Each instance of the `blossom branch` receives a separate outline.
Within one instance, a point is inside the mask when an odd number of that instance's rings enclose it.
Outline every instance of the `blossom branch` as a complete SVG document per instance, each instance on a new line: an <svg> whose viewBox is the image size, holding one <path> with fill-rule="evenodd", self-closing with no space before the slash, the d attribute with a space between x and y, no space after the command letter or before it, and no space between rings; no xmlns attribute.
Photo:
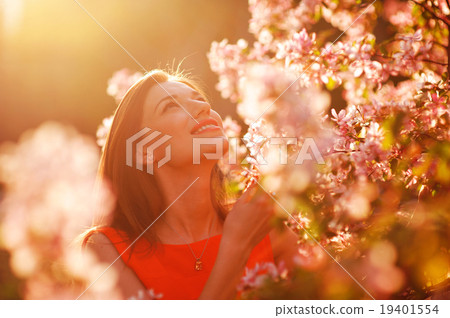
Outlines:
<svg viewBox="0 0 450 318"><path fill-rule="evenodd" d="M442 21L443 22L448 26L450 26L450 20L448 19L444 16L438 16L433 10L423 3L418 2L418 1L413 0L409 0L420 6L430 13L433 16L437 19Z"/></svg>
<svg viewBox="0 0 450 318"><path fill-rule="evenodd" d="M447 60L448 64L447 69L448 74L447 74L450 79L450 26L448 26L448 38L447 55ZM450 10L450 5L449 8Z"/></svg>
<svg viewBox="0 0 450 318"><path fill-rule="evenodd" d="M378 43L378 47L381 47L387 44L388 44L399 41L404 41L401 39L392 38L384 41L379 44ZM430 42L445 49L446 49L449 47L439 42L433 40L429 40L427 41L423 41L423 43Z"/></svg>
<svg viewBox="0 0 450 318"><path fill-rule="evenodd" d="M443 63L431 60L425 59L421 59L423 60L417 60L417 62L426 62L435 64L443 66L447 66L450 64L446 63ZM394 58L393 57L377 54L372 55L375 57L378 57L386 59L394 60Z"/></svg>
<svg viewBox="0 0 450 318"><path fill-rule="evenodd" d="M329 153L328 155L338 154L341 153L345 154L357 152L357 150L336 150L334 151Z"/></svg>
<svg viewBox="0 0 450 318"><path fill-rule="evenodd" d="M434 44L437 44L435 45L442 47L440 48L448 49L448 46L447 46L436 41L430 41Z"/></svg>
<svg viewBox="0 0 450 318"><path fill-rule="evenodd" d="M446 63L442 63L431 60L426 59L423 59L419 61L425 62L432 63L443 66L447 66L450 64Z"/></svg>

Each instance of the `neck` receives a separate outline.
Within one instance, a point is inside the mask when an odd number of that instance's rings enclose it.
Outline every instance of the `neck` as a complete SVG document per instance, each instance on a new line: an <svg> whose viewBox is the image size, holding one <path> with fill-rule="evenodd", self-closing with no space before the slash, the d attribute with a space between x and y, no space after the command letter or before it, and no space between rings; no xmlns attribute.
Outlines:
<svg viewBox="0 0 450 318"><path fill-rule="evenodd" d="M161 217L164 220L158 220L154 225L154 230L163 244L182 244L194 242L222 233L222 224L218 217L211 201L210 178L213 165L207 168L202 165L193 167L190 169L174 169L170 167L160 171L156 177L165 199L165 211Z"/></svg>

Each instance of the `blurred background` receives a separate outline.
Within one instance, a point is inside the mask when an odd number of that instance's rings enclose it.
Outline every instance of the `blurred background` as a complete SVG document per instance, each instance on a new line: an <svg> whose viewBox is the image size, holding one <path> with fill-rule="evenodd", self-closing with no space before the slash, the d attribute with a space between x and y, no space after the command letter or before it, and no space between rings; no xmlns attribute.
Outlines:
<svg viewBox="0 0 450 318"><path fill-rule="evenodd" d="M91 219L98 206L90 190L96 174L100 148L95 143L96 132L103 119L111 115L116 107L116 100L107 94L108 81L115 72L127 68L131 73L144 71L139 64L146 69L175 67L183 60L182 68L200 79L206 87L214 109L224 117L230 115L242 124L235 112L235 105L221 98L216 88L217 75L211 71L206 55L213 41L245 39L252 44L254 37L247 32L249 16L247 1L169 0L0 0L0 204L0 299L74 299L81 294L65 288L71 284L79 286L96 278L93 262L80 264L79 255L66 248L65 242L74 238ZM343 263L364 280L371 273L368 283L382 298L423 299L427 296L421 287L444 288L448 296L449 277L448 256L448 198L445 188L435 197L435 191L409 190L409 175L402 175L399 180L404 183L377 181L381 195L376 199L365 199L365 195L377 197L359 186L352 186L352 177L346 177L349 185L347 195L363 199L349 202L372 202L376 211L371 232L364 233L364 239L352 241L351 232L343 232L334 222L334 201L327 202L328 213L320 213L312 228L337 246L336 251L348 253L349 264ZM302 251L305 261L294 291L286 289L287 294L280 294L284 287L268 286L273 295L261 288L263 296L288 298L294 296L303 299L356 299L365 296L337 266L318 271L325 257L309 244ZM443 168L430 179L429 190L434 190L440 182L448 188L449 144L437 142L433 151L424 141L423 146L407 142L405 153L414 155L395 165L394 172L401 174L403 166L410 167L410 159L422 152L440 156ZM386 0L377 2L380 11L373 32L380 43L396 35L397 30L384 18L402 10L395 6L407 1ZM335 41L341 31L321 18L308 32L322 31L323 40ZM340 86L331 93L331 106L338 111L348 106ZM407 22L424 24L434 20L409 7L416 14ZM420 177L434 169L428 160L410 178ZM347 161L336 160L337 168L328 174L333 178L347 167ZM445 104L437 93L423 98L431 105ZM321 224L329 224L331 219L338 232L333 238ZM336 20L352 17L349 11L337 11ZM397 129L397 116L381 123ZM390 76L392 83L408 81L410 77ZM96 283L93 295L99 290L109 290L110 286ZM311 214L323 206L310 204ZM119 42L138 62L134 61L115 41ZM387 91L400 95L401 90L393 87ZM434 22L432 36L441 32ZM344 2L357 8L361 2ZM303 189L304 203L311 199ZM368 252L369 257L360 257L360 251ZM115 203L105 192L106 202ZM39 127L36 131L23 135L25 131ZM355 222L355 233L363 229ZM61 123L40 125L50 120ZM404 280L408 286L401 290ZM319 185L310 181L312 187ZM115 38L110 37L102 27ZM315 274L312 279L309 270Z"/></svg>
<svg viewBox="0 0 450 318"><path fill-rule="evenodd" d="M117 105L113 97L107 95L108 81L116 71L127 68L132 72L144 72L104 30L73 0L0 0L0 146L9 141L17 142L24 131L36 128L50 119L74 127L77 131L95 138L97 128L104 118L112 114ZM212 101L212 107L223 116L232 115L235 119L235 109L230 102L223 99L214 87L218 78L210 69L206 54L212 42L226 38L235 43L239 38L250 39L247 29L249 16L247 1L169 0L160 1L138 0L77 0L140 64L148 70L175 66L183 60L182 69L189 71L203 82ZM22 282L11 273L9 263L28 264L35 258L29 256L29 249L15 260L4 250L0 248L0 299L21 299ZM29 192L39 191L30 184L41 184L28 179L46 159L34 158L33 162L17 160L16 178L22 172L27 175ZM71 157L90 157L101 151L95 144L88 150L78 144L71 151ZM43 132L45 136L60 135L69 141L73 134L62 126L57 126ZM39 291L46 290L51 296L45 294L30 296L35 298L51 297L61 292L54 290L38 280ZM86 164L83 170L72 169L72 178L96 167L95 159L92 165ZM46 145L51 148L41 152L50 154L59 147L57 140L47 140ZM25 205L33 201L22 191L15 203ZM21 155L16 158L33 156L30 144L26 144L28 155ZM55 171L62 167L70 168L70 164L61 162L60 166L53 163ZM0 181L0 202L3 195L4 186ZM20 229L25 230L28 226L21 224ZM33 166L24 169L28 162ZM74 298L64 294L63 298Z"/></svg>
<svg viewBox="0 0 450 318"><path fill-rule="evenodd" d="M48 120L56 120L73 126L79 131L94 137L97 128L104 117L111 115L116 106L114 99L106 94L107 81L115 71L125 68L135 71L144 71L72 0L0 0L0 141L17 141L21 133ZM184 59L182 67L201 79L207 87L215 110L223 116L234 115L235 110L229 102L222 99L214 87L218 77L210 70L206 54L212 41L220 41L227 37L232 44L241 38L249 40L250 36L247 31L249 15L247 1L169 0L159 1L137 0L130 1L116 0L78 0L80 4L120 43L148 70L178 63Z"/></svg>

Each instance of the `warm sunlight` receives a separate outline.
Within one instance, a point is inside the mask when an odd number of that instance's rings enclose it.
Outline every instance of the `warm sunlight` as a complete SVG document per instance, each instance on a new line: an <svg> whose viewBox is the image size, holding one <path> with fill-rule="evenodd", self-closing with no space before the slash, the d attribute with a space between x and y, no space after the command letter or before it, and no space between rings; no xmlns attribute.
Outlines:
<svg viewBox="0 0 450 318"><path fill-rule="evenodd" d="M232 0L222 1L200 0L0 0L0 300L188 300L199 305L196 313L218 316L196 300L231 301L225 311L248 305L240 300L257 300L239 315L224 311L223 316L274 317L308 313L305 308L338 308L349 314L389 315L444 317L449 306L437 301L450 298L450 0ZM249 312L270 305L266 313ZM166 310L183 310L168 303ZM101 314L114 307L102 305ZM131 302L125 303L136 311L138 307ZM311 311L321 317L325 312Z"/></svg>

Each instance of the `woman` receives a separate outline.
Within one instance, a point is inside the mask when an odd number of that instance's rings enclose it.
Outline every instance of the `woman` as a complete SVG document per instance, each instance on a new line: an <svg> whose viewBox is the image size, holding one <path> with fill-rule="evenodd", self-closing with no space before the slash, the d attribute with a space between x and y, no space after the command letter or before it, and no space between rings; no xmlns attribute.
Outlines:
<svg viewBox="0 0 450 318"><path fill-rule="evenodd" d="M97 254L101 261L111 264L119 274L118 288L124 298L135 297L140 290L150 289L163 294L163 299L232 299L236 297L236 288L245 269L266 261L278 263L283 260L288 268L292 267L297 237L286 225L282 232L271 228L270 220L275 213L269 196L254 185L238 199L231 209L227 209L224 204L223 174L217 166L218 159L207 159L200 153L200 164L193 163L193 143L195 138L214 137L225 154L228 150L228 140L224 133L222 119L211 107L199 85L181 74L172 75L164 71L154 69L131 87L116 110L111 129L107 138L99 169L99 177L110 182L116 194L117 204L110 218L101 222L86 233L84 242ZM137 150L133 159L143 167L142 171L126 164L126 140L146 127L170 137L171 159L162 166L157 165L166 155L166 146L157 147L153 153ZM200 147L203 153L216 153L217 143ZM148 165L153 165L153 174L146 173Z"/></svg>

